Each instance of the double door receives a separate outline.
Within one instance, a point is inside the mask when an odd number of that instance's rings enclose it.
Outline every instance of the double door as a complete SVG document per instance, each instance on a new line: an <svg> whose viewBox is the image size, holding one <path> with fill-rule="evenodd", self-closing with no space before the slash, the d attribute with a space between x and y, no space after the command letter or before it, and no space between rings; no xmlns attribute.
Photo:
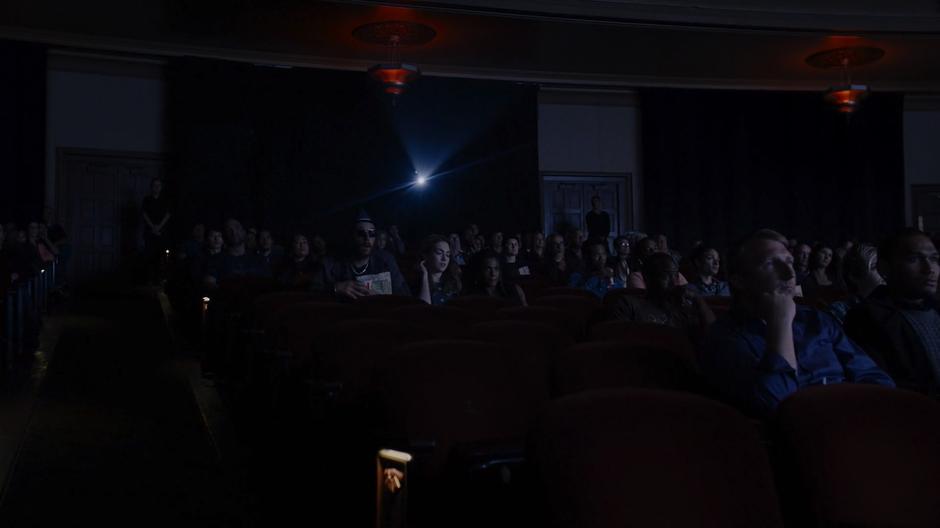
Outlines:
<svg viewBox="0 0 940 528"><path fill-rule="evenodd" d="M560 175L558 176L544 176L543 181L543 206L544 216L543 227L546 234L553 233L565 234L571 229L579 229L587 235L586 215L592 208L592 200L595 196L600 198L601 209L609 214L611 222L610 239L632 228L632 210L629 191L629 175L621 177L585 177Z"/></svg>

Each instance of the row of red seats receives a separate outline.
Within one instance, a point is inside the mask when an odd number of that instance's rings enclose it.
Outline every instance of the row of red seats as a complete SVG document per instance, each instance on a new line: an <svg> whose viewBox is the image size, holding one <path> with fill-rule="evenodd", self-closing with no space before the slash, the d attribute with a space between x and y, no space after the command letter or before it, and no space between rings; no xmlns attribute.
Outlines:
<svg viewBox="0 0 940 528"><path fill-rule="evenodd" d="M558 400L542 415L535 432L534 455L552 526L731 526L928 527L940 526L940 404L917 394L871 386L839 385L813 388L798 393L784 401L771 427L773 448L768 454L750 422L734 410L717 402L687 394L637 390L592 392Z"/></svg>

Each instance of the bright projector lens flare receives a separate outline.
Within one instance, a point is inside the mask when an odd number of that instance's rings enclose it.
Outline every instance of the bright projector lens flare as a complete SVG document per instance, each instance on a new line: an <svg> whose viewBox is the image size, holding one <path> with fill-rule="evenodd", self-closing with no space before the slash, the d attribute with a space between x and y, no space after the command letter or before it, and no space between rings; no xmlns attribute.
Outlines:
<svg viewBox="0 0 940 528"><path fill-rule="evenodd" d="M424 176L418 176L416 179L416 185L419 186L424 186L427 182L427 178Z"/></svg>

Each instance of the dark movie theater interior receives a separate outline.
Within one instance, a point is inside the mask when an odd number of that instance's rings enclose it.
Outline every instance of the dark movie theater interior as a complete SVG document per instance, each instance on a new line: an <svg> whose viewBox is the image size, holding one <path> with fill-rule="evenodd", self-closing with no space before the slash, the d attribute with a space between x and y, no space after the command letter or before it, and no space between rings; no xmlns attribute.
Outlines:
<svg viewBox="0 0 940 528"><path fill-rule="evenodd" d="M715 0L138 0L3 0L0 4L0 528L63 526L473 528L940 528L940 2L921 0Z"/></svg>

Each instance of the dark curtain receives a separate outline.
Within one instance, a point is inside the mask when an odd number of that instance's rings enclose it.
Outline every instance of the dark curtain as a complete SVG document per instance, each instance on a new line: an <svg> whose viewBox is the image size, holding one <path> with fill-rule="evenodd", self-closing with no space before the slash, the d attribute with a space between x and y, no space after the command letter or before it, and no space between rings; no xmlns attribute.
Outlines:
<svg viewBox="0 0 940 528"><path fill-rule="evenodd" d="M536 88L509 83L423 77L395 102L381 91L364 72L271 68L217 61L183 59L171 64L169 78L169 139L174 162L169 179L169 193L176 201L181 226L201 221L215 226L231 215L247 225L268 227L284 238L295 232L322 233L335 239L346 234L359 207L366 209L381 227L397 223L412 239L430 232L454 231L463 222L475 221L485 229L532 229L539 225ZM423 188L412 186L416 171L432 177Z"/></svg>
<svg viewBox="0 0 940 528"><path fill-rule="evenodd" d="M771 227L791 238L834 244L851 237L874 241L904 223L904 178L901 94L873 94L851 118L839 114L822 101L822 94L726 91L650 90L642 93L642 123L645 224L649 233L665 232L680 250L700 239L721 248L756 228Z"/></svg>
<svg viewBox="0 0 940 528"><path fill-rule="evenodd" d="M0 41L0 222L14 221L20 224L41 218L45 185L46 71L46 51L44 46L10 41Z"/></svg>

